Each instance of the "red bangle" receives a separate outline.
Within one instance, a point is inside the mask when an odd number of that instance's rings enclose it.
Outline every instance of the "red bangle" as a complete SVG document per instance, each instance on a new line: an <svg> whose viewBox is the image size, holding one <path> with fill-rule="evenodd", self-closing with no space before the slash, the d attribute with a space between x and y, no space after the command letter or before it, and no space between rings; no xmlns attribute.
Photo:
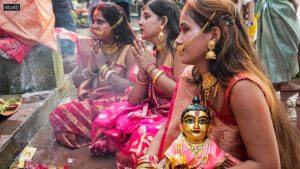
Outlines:
<svg viewBox="0 0 300 169"><path fill-rule="evenodd" d="M156 67L158 66L157 63L153 63L155 62L148 64L145 68L144 70L147 72L147 68L152 65L154 64Z"/></svg>
<svg viewBox="0 0 300 169"><path fill-rule="evenodd" d="M154 69L158 68L159 69L158 67L154 67L150 70L149 75L150 78L151 76L151 74Z"/></svg>
<svg viewBox="0 0 300 169"><path fill-rule="evenodd" d="M136 76L136 79L137 83L142 84L148 84L149 82L149 78L146 79L148 80L141 80L139 76L139 72Z"/></svg>

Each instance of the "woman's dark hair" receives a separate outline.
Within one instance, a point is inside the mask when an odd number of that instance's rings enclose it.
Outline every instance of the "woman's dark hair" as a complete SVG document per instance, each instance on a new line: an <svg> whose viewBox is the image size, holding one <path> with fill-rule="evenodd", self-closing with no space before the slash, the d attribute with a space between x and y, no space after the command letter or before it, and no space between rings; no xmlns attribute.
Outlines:
<svg viewBox="0 0 300 169"><path fill-rule="evenodd" d="M175 40L179 34L180 32L179 23L180 11L178 7L174 1L168 0L151 0L153 1L149 1L147 5L148 5L152 12L156 14L157 16L161 17L165 16L168 18L168 22L165 28L169 32L166 39L167 46L171 49Z"/></svg>
<svg viewBox="0 0 300 169"><path fill-rule="evenodd" d="M92 7L92 9L90 13L90 16L93 23L94 23L93 15L94 11L98 8L98 9L102 14L103 16L111 26L112 26L117 23L119 19L123 16L123 21L116 27L112 30L112 31L114 35L114 40L120 42L120 43L133 44L133 42L135 38L135 34L128 23L126 15L121 7L114 3L110 2L101 2L96 5L97 6Z"/></svg>
<svg viewBox="0 0 300 169"><path fill-rule="evenodd" d="M209 71L217 78L221 85L225 88L229 80L236 74L240 72L248 72L257 76L261 81L269 107L273 125L277 140L280 157L281 167L282 169L299 168L299 147L297 140L296 129L287 115L285 109L279 99L271 83L264 73L251 41L250 41L246 27L235 6L230 0L189 0L185 8L188 15L202 28L215 12L215 16L210 20L210 26L208 26L204 32L210 32L213 26L219 27L221 34L220 38L215 47L216 59L214 60L210 60ZM189 82L200 84L202 80L199 72L195 66L192 73L194 79L188 79Z"/></svg>
<svg viewBox="0 0 300 169"><path fill-rule="evenodd" d="M193 103L186 108L182 113L181 118L181 123L183 123L184 117L187 112L194 111L203 111L207 113L208 117L209 124L211 121L211 116L209 110L207 108L200 104L199 99L196 95L193 99Z"/></svg>

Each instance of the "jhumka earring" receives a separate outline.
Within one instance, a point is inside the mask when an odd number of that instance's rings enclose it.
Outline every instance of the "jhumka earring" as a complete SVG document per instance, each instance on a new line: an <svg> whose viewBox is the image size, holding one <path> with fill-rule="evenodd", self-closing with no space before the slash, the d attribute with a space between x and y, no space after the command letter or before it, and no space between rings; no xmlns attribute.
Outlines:
<svg viewBox="0 0 300 169"><path fill-rule="evenodd" d="M158 35L158 38L161 43L165 42L164 41L164 35L162 31L163 31L164 27L162 24L160 27L160 31Z"/></svg>
<svg viewBox="0 0 300 169"><path fill-rule="evenodd" d="M211 51L208 51L206 55L206 59L216 59L216 55L214 51L213 50L215 47L215 42L212 40L210 40L208 44L208 49Z"/></svg>

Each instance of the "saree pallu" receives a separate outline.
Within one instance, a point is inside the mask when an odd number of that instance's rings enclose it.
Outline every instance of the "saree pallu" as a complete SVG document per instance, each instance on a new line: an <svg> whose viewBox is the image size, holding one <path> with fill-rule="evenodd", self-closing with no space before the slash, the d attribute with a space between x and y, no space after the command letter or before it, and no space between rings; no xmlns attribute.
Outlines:
<svg viewBox="0 0 300 169"><path fill-rule="evenodd" d="M267 101L268 103L268 99L265 93L265 90L262 83L255 75L249 73L243 72L238 73L229 81L219 113L213 108L209 102L207 104L208 108L212 110L212 115L211 132L209 135L209 139L213 140L224 152L228 153L242 161L248 160L248 157L245 146L241 138L240 132L237 124L231 109L229 101L230 95L231 90L235 83L243 79L249 80L259 86L265 95ZM171 104L170 111L164 132L161 141L158 156L160 160L164 157L164 153L171 144L178 136L180 133L179 124L180 126L180 118L182 113L184 109L192 103L192 98L196 95L201 98L199 95L200 91L200 87L195 84L189 83L184 79L188 78L192 78L192 70L193 66L188 66L183 73L177 85Z"/></svg>
<svg viewBox="0 0 300 169"><path fill-rule="evenodd" d="M86 80L79 86L78 91L79 101L73 101L69 103L59 106L50 114L49 119L50 123L53 128L54 135L59 143L69 148L77 148L88 145L90 142L92 123L94 119L95 119L99 112L103 111L106 106L112 103L127 100L128 89L123 93L117 92L114 87L107 83L99 83L98 77ZM113 68L120 77L126 78L125 56L130 45L127 45L123 50L120 56L115 64Z"/></svg>
<svg viewBox="0 0 300 169"><path fill-rule="evenodd" d="M12 59L16 61L20 64L22 64L23 61L28 52L32 47L23 43L17 39L7 33L7 32L0 28L0 56L1 56L6 59Z"/></svg>
<svg viewBox="0 0 300 169"><path fill-rule="evenodd" d="M141 105L135 106L132 105L127 101L112 104L102 111L94 121L93 124L90 150L100 155L102 155L108 152L117 153L117 164L118 168L132 168L140 156L143 156L151 142L163 123L164 123L168 114L170 105L171 98L167 96L164 92L154 85L151 82L148 87L148 98L143 101ZM164 65L159 68L164 71L168 77L173 78L173 69Z"/></svg>
<svg viewBox="0 0 300 169"><path fill-rule="evenodd" d="M300 42L300 29L298 21L295 10L293 5L290 1L286 0L258 0L255 6L255 12L259 17L258 21L257 34L256 48L263 66L264 70L270 79L272 83L276 83L285 82L290 80L297 74L299 70L297 57L298 49Z"/></svg>

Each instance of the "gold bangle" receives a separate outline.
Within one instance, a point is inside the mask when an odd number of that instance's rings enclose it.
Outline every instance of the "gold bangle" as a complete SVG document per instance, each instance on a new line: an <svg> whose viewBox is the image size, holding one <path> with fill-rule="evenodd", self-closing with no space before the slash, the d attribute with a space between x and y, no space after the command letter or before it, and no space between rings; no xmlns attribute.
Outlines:
<svg viewBox="0 0 300 169"><path fill-rule="evenodd" d="M109 65L105 64L99 69L99 73L101 76L102 73L108 66Z"/></svg>
<svg viewBox="0 0 300 169"><path fill-rule="evenodd" d="M106 73L111 69L108 67L107 67L98 75L102 75L100 76L105 77Z"/></svg>
<svg viewBox="0 0 300 169"><path fill-rule="evenodd" d="M102 77L100 74L98 78L100 82L105 82L105 79L103 78Z"/></svg>
<svg viewBox="0 0 300 169"><path fill-rule="evenodd" d="M163 72L164 73L163 69L162 71L161 69L160 71L156 73L155 77L153 79L153 84L155 85L157 81L157 80L160 76Z"/></svg>

